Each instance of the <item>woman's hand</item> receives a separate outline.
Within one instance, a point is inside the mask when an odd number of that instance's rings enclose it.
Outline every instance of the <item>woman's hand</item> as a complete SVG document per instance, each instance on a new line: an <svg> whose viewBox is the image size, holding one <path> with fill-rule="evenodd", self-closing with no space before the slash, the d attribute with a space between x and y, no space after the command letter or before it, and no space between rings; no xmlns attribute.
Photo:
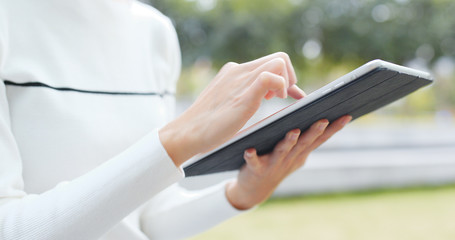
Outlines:
<svg viewBox="0 0 455 240"><path fill-rule="evenodd" d="M222 68L209 85L196 100L194 104L179 117L161 129L159 135L163 145L177 167L185 161L196 154L208 151L212 149L226 141L238 132L257 110L264 98L269 99L275 96L285 98L289 95L297 100L305 96L304 92L296 86L296 76L288 55L284 53L275 53L253 61L242 64L228 63Z"/></svg>
<svg viewBox="0 0 455 240"><path fill-rule="evenodd" d="M293 172L304 164L309 154L316 148L345 126L352 118L349 116L343 116L329 125L328 120L321 120L315 123L305 132L301 134L299 129L295 129L288 132L284 139L277 144L272 153L261 156L257 156L255 149L246 149L244 156L246 163L240 171L236 180L228 184L226 190L226 196L230 203L236 208L242 210L248 209L268 199L275 189L284 178Z"/></svg>

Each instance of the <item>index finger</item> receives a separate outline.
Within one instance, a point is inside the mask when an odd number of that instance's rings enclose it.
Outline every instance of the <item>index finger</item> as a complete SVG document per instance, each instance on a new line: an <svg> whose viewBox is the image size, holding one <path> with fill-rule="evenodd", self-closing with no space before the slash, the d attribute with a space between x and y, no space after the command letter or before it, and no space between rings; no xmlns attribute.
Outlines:
<svg viewBox="0 0 455 240"><path fill-rule="evenodd" d="M248 62L241 64L251 69L255 69L275 58L280 58L284 60L286 66L286 70L289 78L289 86L293 85L297 82L297 78L291 61L287 53L281 52L277 52L272 54L271 54L257 59L249 62Z"/></svg>

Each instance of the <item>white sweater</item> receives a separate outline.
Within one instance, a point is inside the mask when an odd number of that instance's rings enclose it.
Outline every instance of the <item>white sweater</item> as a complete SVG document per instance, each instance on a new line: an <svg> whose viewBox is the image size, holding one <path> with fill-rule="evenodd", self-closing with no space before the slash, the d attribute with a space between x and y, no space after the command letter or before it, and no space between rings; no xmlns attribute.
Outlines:
<svg viewBox="0 0 455 240"><path fill-rule="evenodd" d="M160 143L156 129L162 126L170 119L173 112L175 85L180 70L180 56L177 37L170 21L155 9L135 1L121 0L0 0L0 239L168 239L183 238L202 231L238 213L227 201L224 194L224 184L190 194L175 185L184 176L173 163Z"/></svg>

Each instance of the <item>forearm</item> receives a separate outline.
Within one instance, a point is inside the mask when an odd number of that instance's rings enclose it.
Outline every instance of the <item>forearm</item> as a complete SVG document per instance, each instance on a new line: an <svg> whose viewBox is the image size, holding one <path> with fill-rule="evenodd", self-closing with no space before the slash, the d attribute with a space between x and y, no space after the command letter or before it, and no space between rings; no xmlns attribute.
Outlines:
<svg viewBox="0 0 455 240"><path fill-rule="evenodd" d="M59 186L40 195L31 195L16 199L12 199L0 207L0 239L97 239L127 215L158 192L182 178L178 170L172 163L159 142L158 133L154 132L145 137L126 151L86 174L64 185Z"/></svg>

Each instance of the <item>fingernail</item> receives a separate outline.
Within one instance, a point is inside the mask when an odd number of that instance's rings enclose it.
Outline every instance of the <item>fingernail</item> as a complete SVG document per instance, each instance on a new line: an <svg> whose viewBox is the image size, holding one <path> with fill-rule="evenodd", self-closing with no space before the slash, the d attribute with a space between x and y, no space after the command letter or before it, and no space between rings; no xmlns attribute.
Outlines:
<svg viewBox="0 0 455 240"><path fill-rule="evenodd" d="M297 140L298 136L299 136L300 132L294 132L294 131L289 134L289 139L295 141L293 140Z"/></svg>
<svg viewBox="0 0 455 240"><path fill-rule="evenodd" d="M324 120L320 122L318 126L319 131L320 130L323 130L328 126L329 122L328 120Z"/></svg>
<svg viewBox="0 0 455 240"><path fill-rule="evenodd" d="M244 155L245 155L246 158L251 158L253 154L252 151L254 150L249 149L247 150L246 150Z"/></svg>
<svg viewBox="0 0 455 240"><path fill-rule="evenodd" d="M341 123L343 126L347 124L352 120L352 116L348 116L344 118Z"/></svg>

